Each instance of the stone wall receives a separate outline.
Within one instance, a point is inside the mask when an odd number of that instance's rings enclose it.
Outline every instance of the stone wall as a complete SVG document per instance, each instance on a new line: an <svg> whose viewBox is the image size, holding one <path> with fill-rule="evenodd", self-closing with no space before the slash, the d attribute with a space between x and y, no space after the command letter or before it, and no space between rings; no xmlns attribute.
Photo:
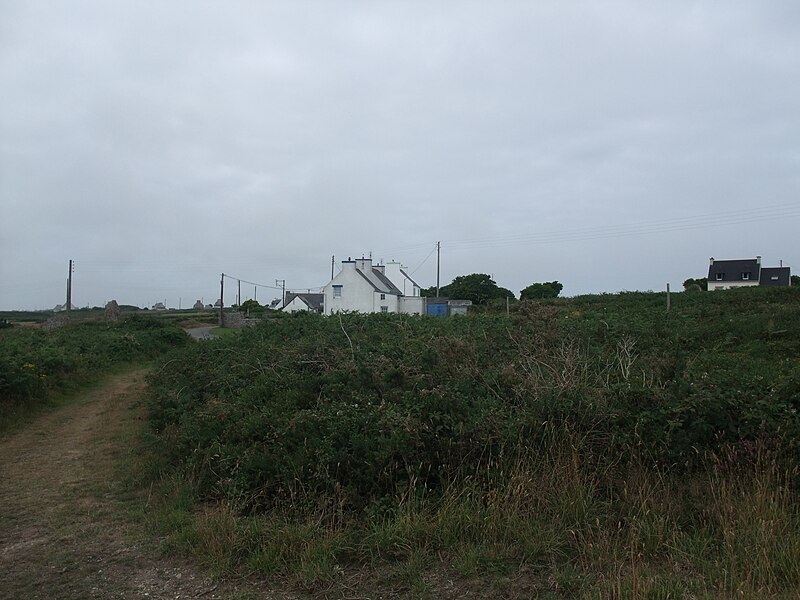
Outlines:
<svg viewBox="0 0 800 600"><path fill-rule="evenodd" d="M69 324L70 320L67 315L58 315L50 318L41 324L41 328L46 331L50 331L61 328Z"/></svg>
<svg viewBox="0 0 800 600"><path fill-rule="evenodd" d="M223 312L223 319L220 325L223 327L237 329L254 326L258 321L258 319L247 318L243 313L235 312Z"/></svg>

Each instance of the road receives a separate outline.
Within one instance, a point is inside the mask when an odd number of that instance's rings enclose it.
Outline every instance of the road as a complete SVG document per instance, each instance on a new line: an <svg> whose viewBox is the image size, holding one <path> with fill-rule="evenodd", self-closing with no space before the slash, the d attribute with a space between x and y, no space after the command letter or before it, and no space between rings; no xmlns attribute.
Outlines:
<svg viewBox="0 0 800 600"><path fill-rule="evenodd" d="M249 589L248 585L214 581L199 568L186 560L162 556L152 535L141 522L148 492L131 488L124 470L134 464L131 458L143 417L140 399L145 385L145 369L111 376L105 382L0 440L0 599L143 598L252 598L269 597Z"/></svg>

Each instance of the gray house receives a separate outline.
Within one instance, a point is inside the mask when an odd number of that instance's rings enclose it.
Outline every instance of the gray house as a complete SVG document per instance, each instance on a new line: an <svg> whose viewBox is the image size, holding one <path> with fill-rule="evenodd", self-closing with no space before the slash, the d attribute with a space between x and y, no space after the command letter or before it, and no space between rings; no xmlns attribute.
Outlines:
<svg viewBox="0 0 800 600"><path fill-rule="evenodd" d="M708 291L743 287L766 286L789 286L791 279L790 267L786 266L772 267L763 267L761 256L757 256L753 259L735 259L717 260L711 257L708 274Z"/></svg>

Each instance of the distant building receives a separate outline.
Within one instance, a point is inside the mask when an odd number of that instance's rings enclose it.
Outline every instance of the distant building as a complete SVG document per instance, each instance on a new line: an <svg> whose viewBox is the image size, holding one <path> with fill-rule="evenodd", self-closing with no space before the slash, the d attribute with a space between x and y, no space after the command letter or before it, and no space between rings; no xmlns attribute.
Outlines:
<svg viewBox="0 0 800 600"><path fill-rule="evenodd" d="M165 305L161 302L157 302L152 306L152 310L161 311L167 310Z"/></svg>
<svg viewBox="0 0 800 600"><path fill-rule="evenodd" d="M197 300L193 307L194 310L202 310L204 309L204 305L202 301L201 300Z"/></svg>
<svg viewBox="0 0 800 600"><path fill-rule="evenodd" d="M323 289L324 301L323 306L324 314L329 315L337 312L352 311L367 313L390 313L425 314L425 298L421 297L419 285L414 282L399 263L393 262L386 264L373 265L371 259L363 257L359 259L342 261L342 270Z"/></svg>
<svg viewBox="0 0 800 600"><path fill-rule="evenodd" d="M301 311L307 311L319 313L323 313L324 293L302 293L286 292L285 302L282 310L289 313Z"/></svg>
<svg viewBox="0 0 800 600"><path fill-rule="evenodd" d="M52 312L63 312L67 310L67 306L65 302L64 304L59 304L55 306L52 310L54 311ZM71 309L73 310L77 310L77 308L74 304L71 304Z"/></svg>
<svg viewBox="0 0 800 600"><path fill-rule="evenodd" d="M767 286L789 286L791 281L790 267L786 266L772 267L762 267L762 260L760 255L752 259L732 259L717 260L711 257L707 279L709 291L729 289L744 287Z"/></svg>

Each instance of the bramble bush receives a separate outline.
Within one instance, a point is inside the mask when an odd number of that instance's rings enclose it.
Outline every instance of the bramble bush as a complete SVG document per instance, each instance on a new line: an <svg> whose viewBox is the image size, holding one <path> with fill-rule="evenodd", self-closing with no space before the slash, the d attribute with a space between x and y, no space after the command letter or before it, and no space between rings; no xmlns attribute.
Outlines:
<svg viewBox="0 0 800 600"><path fill-rule="evenodd" d="M195 345L172 356L151 378L150 419L161 440L165 462L196 482L200 499L232 501L243 510L256 513L272 508L306 511L324 507L347 511L396 510L410 485L434 497L460 481L487 490L507 474L510 465L553 447L554 435L578 448L587 461L621 466L635 459L687 472L703 467L704 457L739 444L766 443L783 455L796 456L800 434L800 294L795 288L673 295L673 309L666 313L664 294L629 293L517 303L511 316L486 314L445 319L399 315L344 315L326 318L303 314L271 320L234 338Z"/></svg>

